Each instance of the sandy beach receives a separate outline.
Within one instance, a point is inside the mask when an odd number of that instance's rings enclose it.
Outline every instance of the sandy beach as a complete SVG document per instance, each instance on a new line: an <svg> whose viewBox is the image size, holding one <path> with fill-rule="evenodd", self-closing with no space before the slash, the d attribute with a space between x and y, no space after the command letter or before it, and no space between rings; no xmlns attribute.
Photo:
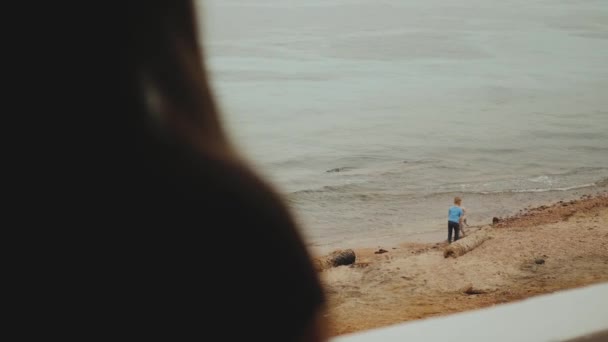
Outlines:
<svg viewBox="0 0 608 342"><path fill-rule="evenodd" d="M328 295L331 335L338 335L385 326L402 322L475 309L523 299L531 296L608 281L608 192L597 196L526 209L513 217L503 218L498 224L467 228L468 235L484 233L490 234L491 239L466 254L456 258L444 258L445 237L435 236L435 242L405 242L395 247L386 247L387 253L377 254L378 248L356 249L357 260L354 265L338 267L323 271L321 275Z"/></svg>

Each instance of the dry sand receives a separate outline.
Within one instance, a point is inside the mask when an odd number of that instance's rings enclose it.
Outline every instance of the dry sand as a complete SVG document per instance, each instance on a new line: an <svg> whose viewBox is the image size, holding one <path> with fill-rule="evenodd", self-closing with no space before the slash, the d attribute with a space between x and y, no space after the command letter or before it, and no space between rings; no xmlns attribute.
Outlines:
<svg viewBox="0 0 608 342"><path fill-rule="evenodd" d="M330 327L332 336L384 326L411 320L469 310L517 300L540 294L602 282L608 281L608 193L593 197L522 211L519 215L505 219L495 226L482 228L491 232L492 238L470 252L457 258L443 258L444 243L404 243L397 248L386 248L389 252L382 254L374 254L375 249L357 249L357 264L350 266L343 266L324 271L321 275L328 295ZM472 287L484 293L471 295L464 293L464 288ZM476 229L470 229L470 235Z"/></svg>

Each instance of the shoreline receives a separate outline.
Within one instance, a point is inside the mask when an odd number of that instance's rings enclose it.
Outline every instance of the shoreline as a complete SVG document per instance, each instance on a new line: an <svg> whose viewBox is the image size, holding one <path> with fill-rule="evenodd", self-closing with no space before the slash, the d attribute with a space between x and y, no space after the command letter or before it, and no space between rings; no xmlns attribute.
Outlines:
<svg viewBox="0 0 608 342"><path fill-rule="evenodd" d="M428 211L428 216L424 220L419 218L413 221L405 221L392 228L386 228L380 224L371 223L367 225L363 224L347 228L352 229L350 234L342 236L338 235L323 236L332 233L330 229L328 233L316 233L314 238L304 229L308 241L307 246L314 256L320 256L331 252L337 249L355 249L372 247L385 248L397 247L404 242L422 243L427 242L441 242L447 238L447 219L436 217L437 213L443 213L450 204L453 197L445 197L440 208L436 203L420 202L418 208L403 208L404 213L411 209L415 212L421 213L423 209ZM574 191L549 191L538 194L508 193L500 193L501 197L483 198L464 197L465 207L469 209L468 220L471 227L477 227L492 224L492 217L500 217L504 218L518 215L527 210L544 206L548 206L560 201L569 202L590 196L595 197L608 193L608 183L602 182L596 186ZM399 220L391 217L387 222ZM340 225L339 229L343 231L346 227Z"/></svg>
<svg viewBox="0 0 608 342"><path fill-rule="evenodd" d="M470 310L518 300L545 293L608 281L608 192L592 196L585 195L580 198L521 210L517 214L504 218L498 224L482 226L492 232L493 238L470 252L457 258L443 258L446 234L438 231L413 234L406 240L385 249L387 253L375 254L378 248L354 248L357 258L355 265L337 267L320 273L327 292L331 335L335 336L412 320ZM471 295L463 292L469 285L481 293Z"/></svg>

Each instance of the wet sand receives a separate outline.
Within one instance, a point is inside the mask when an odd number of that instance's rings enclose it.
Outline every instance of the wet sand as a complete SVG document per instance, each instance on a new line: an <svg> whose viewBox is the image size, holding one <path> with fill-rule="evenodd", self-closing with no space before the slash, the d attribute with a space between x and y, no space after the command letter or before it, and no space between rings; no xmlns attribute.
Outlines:
<svg viewBox="0 0 608 342"><path fill-rule="evenodd" d="M396 247L386 247L387 253L375 254L377 248L356 249L357 261L355 265L338 267L321 272L321 277L328 293L330 329L331 335L338 335L385 326L402 322L480 308L514 301L541 294L608 281L608 192L595 197L588 197L525 210L492 226L472 227L466 231L473 235L478 228L488 231L492 238L463 256L456 258L443 258L446 237L435 234L421 235ZM479 294L466 294L465 290L472 287Z"/></svg>

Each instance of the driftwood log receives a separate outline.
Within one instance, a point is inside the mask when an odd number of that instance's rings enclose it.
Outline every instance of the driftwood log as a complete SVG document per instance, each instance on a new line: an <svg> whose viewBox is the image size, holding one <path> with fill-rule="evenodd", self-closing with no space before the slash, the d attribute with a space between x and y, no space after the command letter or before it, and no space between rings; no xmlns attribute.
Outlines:
<svg viewBox="0 0 608 342"><path fill-rule="evenodd" d="M345 265L350 265L355 263L356 257L355 253L351 248L346 250L337 250L325 256L317 258L313 260L316 271L320 271L334 267Z"/></svg>
<svg viewBox="0 0 608 342"><path fill-rule="evenodd" d="M490 234L485 230L481 230L469 235L464 238L458 240L447 246L444 251L444 257L457 257L463 255L472 250L480 245L485 241L491 238Z"/></svg>

